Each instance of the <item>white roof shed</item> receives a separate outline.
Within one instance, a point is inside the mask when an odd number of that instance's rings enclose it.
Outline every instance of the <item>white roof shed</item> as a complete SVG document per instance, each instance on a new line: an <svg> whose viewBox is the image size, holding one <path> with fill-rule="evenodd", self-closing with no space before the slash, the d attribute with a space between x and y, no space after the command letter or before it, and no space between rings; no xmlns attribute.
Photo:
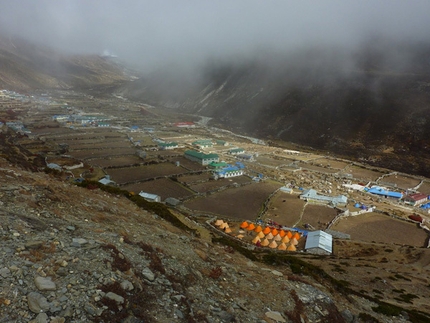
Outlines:
<svg viewBox="0 0 430 323"><path fill-rule="evenodd" d="M331 254L333 250L332 247L332 235L320 230L317 231L309 232L307 236L305 247L305 251L312 253L323 253L321 254L327 253Z"/></svg>
<svg viewBox="0 0 430 323"><path fill-rule="evenodd" d="M141 191L138 195L149 201L154 202L159 202L161 201L161 197L155 194L148 193Z"/></svg>

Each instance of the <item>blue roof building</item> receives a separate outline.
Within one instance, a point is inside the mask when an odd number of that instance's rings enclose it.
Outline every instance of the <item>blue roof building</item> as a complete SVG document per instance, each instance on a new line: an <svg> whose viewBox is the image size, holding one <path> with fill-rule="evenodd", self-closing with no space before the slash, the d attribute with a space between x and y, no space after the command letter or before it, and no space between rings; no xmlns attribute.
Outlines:
<svg viewBox="0 0 430 323"><path fill-rule="evenodd" d="M390 191L384 189L384 188L377 186L373 186L373 187L369 189L365 189L365 191L367 191L369 193L382 196L387 198L387 197L399 199L402 198L403 194L398 192Z"/></svg>
<svg viewBox="0 0 430 323"><path fill-rule="evenodd" d="M213 175L215 179L222 178L227 178L239 176L243 175L244 171L240 168L236 166L227 165L229 166L219 169L215 170L213 173Z"/></svg>

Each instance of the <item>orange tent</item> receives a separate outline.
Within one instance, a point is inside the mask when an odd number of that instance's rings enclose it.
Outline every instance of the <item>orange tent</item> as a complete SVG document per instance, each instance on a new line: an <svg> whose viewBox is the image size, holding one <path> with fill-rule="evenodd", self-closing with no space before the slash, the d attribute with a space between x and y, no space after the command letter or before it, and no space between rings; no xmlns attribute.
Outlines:
<svg viewBox="0 0 430 323"><path fill-rule="evenodd" d="M274 238L271 232L270 232L266 235L266 239L270 239L269 240Z"/></svg>
<svg viewBox="0 0 430 323"><path fill-rule="evenodd" d="M219 219L217 221L216 219L215 226L220 226L225 222L223 220Z"/></svg>
<svg viewBox="0 0 430 323"><path fill-rule="evenodd" d="M297 250L295 246L290 244L287 249L289 251L296 251Z"/></svg>
<svg viewBox="0 0 430 323"><path fill-rule="evenodd" d="M278 247L277 243L274 241L272 241L269 245L270 248L274 249Z"/></svg>
<svg viewBox="0 0 430 323"><path fill-rule="evenodd" d="M252 222L247 228L247 230L251 231L255 229L255 226Z"/></svg>
<svg viewBox="0 0 430 323"><path fill-rule="evenodd" d="M264 228L263 232L266 236L270 231L271 233L271 229L269 227L265 227L265 230Z"/></svg>
<svg viewBox="0 0 430 323"><path fill-rule="evenodd" d="M274 238L274 241L281 241L282 239L283 238L279 235L281 234L277 234Z"/></svg>
<svg viewBox="0 0 430 323"><path fill-rule="evenodd" d="M284 243L289 243L290 241L291 240L287 237L289 236L284 236L281 241Z"/></svg>
<svg viewBox="0 0 430 323"><path fill-rule="evenodd" d="M286 234L284 230L280 230L279 233L279 235L283 238Z"/></svg>
<svg viewBox="0 0 430 323"><path fill-rule="evenodd" d="M286 244L282 242L278 247L278 250L287 250L287 248Z"/></svg>
<svg viewBox="0 0 430 323"><path fill-rule="evenodd" d="M261 243L262 246L267 246L271 243L267 240L269 239L264 239Z"/></svg>
<svg viewBox="0 0 430 323"><path fill-rule="evenodd" d="M286 234L289 239L291 239L293 236L291 232L289 231L288 230L287 234Z"/></svg>
<svg viewBox="0 0 430 323"><path fill-rule="evenodd" d="M261 226L259 225L253 230L258 233L262 231L263 230Z"/></svg>
<svg viewBox="0 0 430 323"><path fill-rule="evenodd" d="M290 242L292 245L296 246L298 243L297 239L296 239L293 237Z"/></svg>
<svg viewBox="0 0 430 323"><path fill-rule="evenodd" d="M259 237L257 236L251 241L255 244L260 241L261 241Z"/></svg>
<svg viewBox="0 0 430 323"><path fill-rule="evenodd" d="M271 232L273 236L275 236L279 233L277 229L275 227Z"/></svg>
<svg viewBox="0 0 430 323"><path fill-rule="evenodd" d="M245 221L241 223L243 224L240 225L240 228L244 229L244 228L248 227L249 224Z"/></svg>
<svg viewBox="0 0 430 323"><path fill-rule="evenodd" d="M301 236L297 231L294 235L294 237L297 241L300 240Z"/></svg>
<svg viewBox="0 0 430 323"><path fill-rule="evenodd" d="M265 237L265 235L261 230L257 235L258 237L263 238Z"/></svg>

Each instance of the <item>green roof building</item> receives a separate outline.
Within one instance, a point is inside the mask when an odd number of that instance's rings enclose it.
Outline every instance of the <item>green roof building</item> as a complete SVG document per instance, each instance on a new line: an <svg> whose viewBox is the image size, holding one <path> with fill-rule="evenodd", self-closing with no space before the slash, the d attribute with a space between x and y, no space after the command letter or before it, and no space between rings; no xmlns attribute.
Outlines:
<svg viewBox="0 0 430 323"><path fill-rule="evenodd" d="M198 140L193 142L192 141L192 145L200 148L205 148L212 147L213 145L212 141L210 140Z"/></svg>
<svg viewBox="0 0 430 323"><path fill-rule="evenodd" d="M205 154L197 151L191 150L186 150L184 154L185 157L190 160L195 161L203 165L207 165L213 162L217 163L218 161L219 163L219 156L216 154Z"/></svg>
<svg viewBox="0 0 430 323"><path fill-rule="evenodd" d="M218 169L222 169L230 165L226 164L228 163L222 162L213 162L207 165L210 166L208 167L215 169L215 170Z"/></svg>

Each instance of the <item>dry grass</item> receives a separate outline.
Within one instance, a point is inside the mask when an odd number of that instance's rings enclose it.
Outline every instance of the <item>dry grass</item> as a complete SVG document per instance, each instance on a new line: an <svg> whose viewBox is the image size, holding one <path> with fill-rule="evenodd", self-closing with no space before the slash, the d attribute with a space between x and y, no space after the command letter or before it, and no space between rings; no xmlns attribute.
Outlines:
<svg viewBox="0 0 430 323"><path fill-rule="evenodd" d="M342 219L335 224L332 229L346 233L351 235L351 239L371 242L373 241L387 243L403 244L413 246L422 247L427 239L427 235L424 230L420 229L414 224L405 221L397 220L385 215L377 213L367 213L354 217L350 217Z"/></svg>

